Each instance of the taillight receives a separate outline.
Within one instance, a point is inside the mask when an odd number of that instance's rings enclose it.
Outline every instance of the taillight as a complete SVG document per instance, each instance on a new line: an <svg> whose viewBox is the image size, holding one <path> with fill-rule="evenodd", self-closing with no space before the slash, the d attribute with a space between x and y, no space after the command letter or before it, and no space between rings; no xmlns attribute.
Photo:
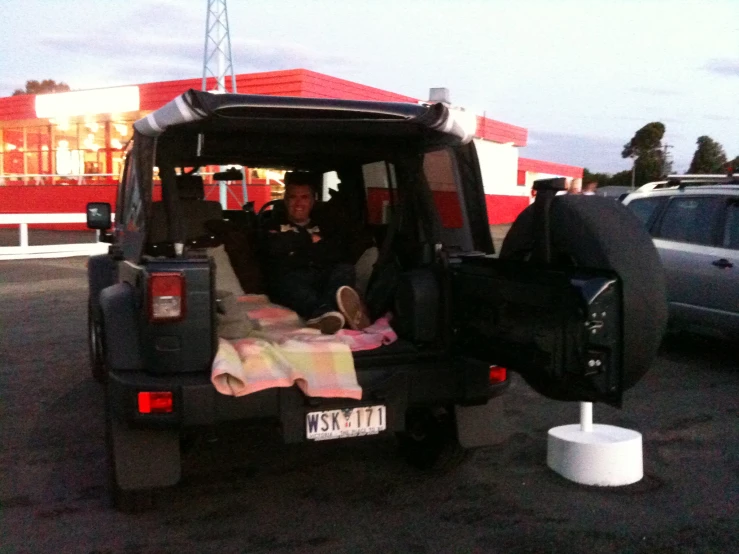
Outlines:
<svg viewBox="0 0 739 554"><path fill-rule="evenodd" d="M490 384L494 384L499 383L506 381L507 377L507 372L506 368L494 365L489 367L489 380Z"/></svg>
<svg viewBox="0 0 739 554"><path fill-rule="evenodd" d="M149 274L148 303L149 320L153 322L164 322L175 321L183 319L185 314L185 279L181 273L169 272L161 272Z"/></svg>
<svg viewBox="0 0 739 554"><path fill-rule="evenodd" d="M169 391L159 391L155 392L138 392L138 410L140 414L161 413L173 413L173 394Z"/></svg>

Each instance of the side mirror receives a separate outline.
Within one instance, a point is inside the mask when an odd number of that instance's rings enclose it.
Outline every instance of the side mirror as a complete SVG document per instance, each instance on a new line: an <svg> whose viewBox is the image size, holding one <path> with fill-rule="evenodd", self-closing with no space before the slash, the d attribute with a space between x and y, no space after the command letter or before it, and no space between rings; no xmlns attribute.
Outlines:
<svg viewBox="0 0 739 554"><path fill-rule="evenodd" d="M92 202L87 204L86 212L87 218L87 227L91 229L106 230L110 229L112 225L111 216L111 206L109 203L99 202Z"/></svg>

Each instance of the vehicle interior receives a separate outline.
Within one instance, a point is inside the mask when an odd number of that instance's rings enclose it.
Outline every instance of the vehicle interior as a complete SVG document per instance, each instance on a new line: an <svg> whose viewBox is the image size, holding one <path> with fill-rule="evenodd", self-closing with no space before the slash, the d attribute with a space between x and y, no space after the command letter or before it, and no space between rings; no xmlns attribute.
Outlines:
<svg viewBox="0 0 739 554"><path fill-rule="evenodd" d="M401 340L375 351L358 352L358 357L391 354L397 362L397 354L445 349L448 337L441 337L447 315L444 310L444 276L440 270L436 244L442 244L446 253L453 254L473 251L473 243L464 205L453 148L432 146L425 153L417 141L404 141L402 149L397 142L377 148L338 147L334 150L322 143L310 160L302 154L293 156L281 146L282 157L235 154L218 145L219 156L183 156L183 146L176 141L169 143L160 139L157 154L157 165L163 200L152 202L147 226L144 257L173 256L177 236L184 237L185 255L202 255L203 250L224 243L237 275L248 293L264 293L268 287L254 275L263 276L265 259L261 240L266 225L284 206L281 199L269 202L255 212L248 204L241 210L222 210L218 201L206 199L202 173L214 165L231 168L213 176L229 181L241 181L243 167L260 167L293 172L305 171L322 175L323 186L317 190L313 216L326 227L348 238L347 261L357 265L359 287L375 318L386 308L393 313L393 325ZM379 301L383 286L393 286L395 297Z"/></svg>

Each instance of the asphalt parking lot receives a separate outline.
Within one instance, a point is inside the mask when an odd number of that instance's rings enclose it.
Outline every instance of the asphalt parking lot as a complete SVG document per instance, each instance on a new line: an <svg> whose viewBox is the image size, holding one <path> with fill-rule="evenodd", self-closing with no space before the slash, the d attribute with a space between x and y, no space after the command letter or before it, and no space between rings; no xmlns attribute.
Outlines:
<svg viewBox="0 0 739 554"><path fill-rule="evenodd" d="M547 401L516 378L490 422L499 432L500 444L477 451L464 466L448 474L425 474L403 465L391 439L352 439L342 442L284 446L273 433L231 425L222 427L192 446L185 456L182 484L160 494L156 511L133 516L113 512L107 496L102 389L90 377L87 360L85 259L70 259L0 262L0 553L28 553L377 552L420 553L479 552L583 553L604 552L735 552L739 539L739 356L736 345L685 335L667 338L651 371L626 397L623 411L596 405L595 422L627 427L643 433L645 478L634 485L612 488L585 487L565 480L546 467L546 435L549 428L578 421L578 405Z"/></svg>

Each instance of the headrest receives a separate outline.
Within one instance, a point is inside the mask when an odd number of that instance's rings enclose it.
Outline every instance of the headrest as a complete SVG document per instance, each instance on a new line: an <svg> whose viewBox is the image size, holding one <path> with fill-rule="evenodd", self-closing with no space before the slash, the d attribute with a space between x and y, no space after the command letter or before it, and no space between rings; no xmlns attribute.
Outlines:
<svg viewBox="0 0 739 554"><path fill-rule="evenodd" d="M293 171L285 173L284 182L285 186L292 185L310 185L315 191L319 191L322 187L323 183L323 174L314 172L304 171Z"/></svg>
<svg viewBox="0 0 739 554"><path fill-rule="evenodd" d="M205 198L204 189L203 176L191 174L182 174L176 176L176 181L178 193L180 199L192 199L201 200Z"/></svg>

